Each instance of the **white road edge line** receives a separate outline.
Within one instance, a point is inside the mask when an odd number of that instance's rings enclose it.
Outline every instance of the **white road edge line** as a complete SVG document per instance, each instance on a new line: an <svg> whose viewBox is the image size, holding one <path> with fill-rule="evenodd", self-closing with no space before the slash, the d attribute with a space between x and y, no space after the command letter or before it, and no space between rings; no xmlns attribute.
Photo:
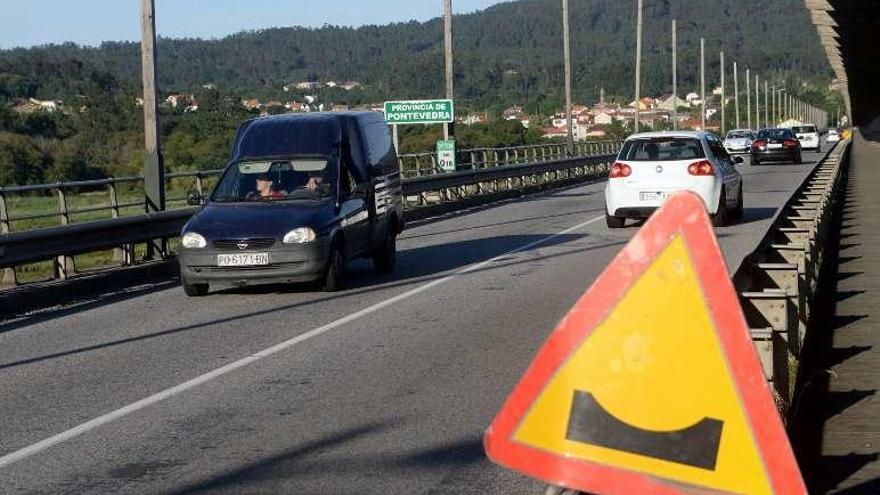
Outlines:
<svg viewBox="0 0 880 495"><path fill-rule="evenodd" d="M481 269L508 256L525 251L604 219L604 215L535 241L490 259L461 269L447 276L425 284L307 332L185 382L88 421L65 431L13 452L0 457L0 469L27 458L140 410L203 384L280 352L396 303L410 298L461 276Z"/></svg>

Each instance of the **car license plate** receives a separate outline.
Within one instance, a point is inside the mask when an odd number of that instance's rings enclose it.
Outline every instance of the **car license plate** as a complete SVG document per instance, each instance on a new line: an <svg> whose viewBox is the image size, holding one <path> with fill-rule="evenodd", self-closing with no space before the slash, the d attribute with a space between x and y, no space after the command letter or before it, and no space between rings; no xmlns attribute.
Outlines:
<svg viewBox="0 0 880 495"><path fill-rule="evenodd" d="M640 192L640 201L659 201L667 199L670 195L670 193L658 192Z"/></svg>
<svg viewBox="0 0 880 495"><path fill-rule="evenodd" d="M779 149L783 148L783 145L781 144L776 144L770 143L772 144L768 144L768 149Z"/></svg>
<svg viewBox="0 0 880 495"><path fill-rule="evenodd" d="M219 254L217 257L217 265L220 267L235 267L258 266L264 266L269 264L269 253L237 253L235 254Z"/></svg>

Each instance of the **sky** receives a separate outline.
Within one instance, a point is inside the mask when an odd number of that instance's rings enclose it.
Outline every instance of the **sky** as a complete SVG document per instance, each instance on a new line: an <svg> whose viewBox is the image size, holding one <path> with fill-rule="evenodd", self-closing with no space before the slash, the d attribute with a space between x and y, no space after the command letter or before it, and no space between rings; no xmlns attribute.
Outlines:
<svg viewBox="0 0 880 495"><path fill-rule="evenodd" d="M186 37L219 38L239 31L284 26L302 26L317 27L327 24L354 26L408 21L414 19L422 21L441 15L443 8L443 0L155 0L158 35L162 37ZM0 49L72 41L80 44L95 45L103 41L135 40L140 39L138 13L140 0L0 0ZM503 0L452 0L455 13L465 13L483 9Z"/></svg>

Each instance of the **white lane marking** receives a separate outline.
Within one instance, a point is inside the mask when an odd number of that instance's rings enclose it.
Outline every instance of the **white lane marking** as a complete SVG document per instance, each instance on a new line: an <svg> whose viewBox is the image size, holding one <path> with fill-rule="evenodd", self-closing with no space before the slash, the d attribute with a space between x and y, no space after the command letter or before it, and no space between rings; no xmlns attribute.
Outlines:
<svg viewBox="0 0 880 495"><path fill-rule="evenodd" d="M425 284L334 321L207 373L106 414L95 418L58 434L6 455L0 457L0 469L37 454L52 447L145 408L268 357L389 306L410 298L461 276L479 270L508 256L522 252L590 225L604 219L604 215L535 241L490 259L459 270L445 277Z"/></svg>

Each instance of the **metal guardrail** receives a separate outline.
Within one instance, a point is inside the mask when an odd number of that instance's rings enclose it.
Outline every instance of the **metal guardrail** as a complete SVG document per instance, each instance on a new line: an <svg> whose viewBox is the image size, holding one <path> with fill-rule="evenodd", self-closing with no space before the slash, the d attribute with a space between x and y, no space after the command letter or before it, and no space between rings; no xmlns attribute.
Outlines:
<svg viewBox="0 0 880 495"><path fill-rule="evenodd" d="M104 218L121 218L128 212L145 211L146 206L143 196L143 177L134 176L81 181L62 182L34 185L0 187L0 235L22 230L14 228L14 224L24 222L40 222L54 218L53 224L62 226L74 224L77 216L109 212ZM527 163L537 163L566 158L565 145L556 143L498 148L463 149L457 152L458 162L463 169L478 170ZM222 175L222 169L171 173L165 175L166 191L186 191L193 189L202 194L209 188L207 182ZM399 165L404 178L445 175L437 166L436 153L406 154L399 157ZM616 152L623 141L587 141L574 143L573 156L588 156ZM53 211L17 214L13 199L47 199L55 197ZM185 208L186 194L179 193L167 196L166 201L169 208ZM127 201L121 199L126 191L136 191L137 200ZM184 187L170 187L174 181L190 179ZM83 194L91 194L88 201L83 200ZM86 206L75 206L85 201Z"/></svg>
<svg viewBox="0 0 880 495"><path fill-rule="evenodd" d="M527 163L533 163L568 158L566 151L565 144L557 143L543 143L545 144L499 148L480 148L457 150L456 155L457 163L460 168L471 169L481 169ZM438 166L436 153L405 154L399 155L399 164L403 177L407 178L427 176L444 173ZM616 153L624 141L604 140L606 141L583 141L575 142L572 151L572 156L587 156Z"/></svg>
<svg viewBox="0 0 880 495"><path fill-rule="evenodd" d="M135 176L82 181L61 182L35 185L0 187L0 234L7 234L16 230L12 226L14 222L34 221L52 218L57 220L57 225L64 226L72 224L73 216L101 212L109 212L109 218L123 218L123 210L135 208L145 211L146 206L143 193L143 177ZM34 198L47 198L55 196L57 209L50 213L13 214L16 210L9 205L15 196ZM193 179L190 187L202 193L205 188L205 179L220 176L222 170L169 173L165 175L166 185L177 179ZM97 202L86 207L74 207L71 195L84 193L102 193ZM171 195L165 199L167 204L185 206L186 195ZM137 201L124 201L120 199L126 189L134 189L140 191Z"/></svg>
<svg viewBox="0 0 880 495"><path fill-rule="evenodd" d="M155 239L176 237L195 209L181 209L146 215L136 215L20 232L4 233L0 238L0 269L2 273L2 286L8 287L17 285L15 267L39 261L54 259L54 279L65 279L76 273L72 255L112 249L117 251L116 258L123 266L134 262L133 245ZM597 177L606 175L615 154L569 158L529 164L503 166L406 179L401 182L407 210L444 203L453 203L484 194L546 186L550 183L588 177ZM28 191L56 188L62 196L66 187L89 187L114 186L119 181L110 179L101 181L40 186L25 186ZM195 175L177 174L178 177L199 177Z"/></svg>
<svg viewBox="0 0 880 495"><path fill-rule="evenodd" d="M777 213L755 251L744 260L734 276L734 284L739 293L743 310L767 377L776 393L778 407L783 418L787 418L793 403L801 353L810 323L811 311L820 281L828 241L844 176L850 142L846 141L839 144L814 168L801 185Z"/></svg>

